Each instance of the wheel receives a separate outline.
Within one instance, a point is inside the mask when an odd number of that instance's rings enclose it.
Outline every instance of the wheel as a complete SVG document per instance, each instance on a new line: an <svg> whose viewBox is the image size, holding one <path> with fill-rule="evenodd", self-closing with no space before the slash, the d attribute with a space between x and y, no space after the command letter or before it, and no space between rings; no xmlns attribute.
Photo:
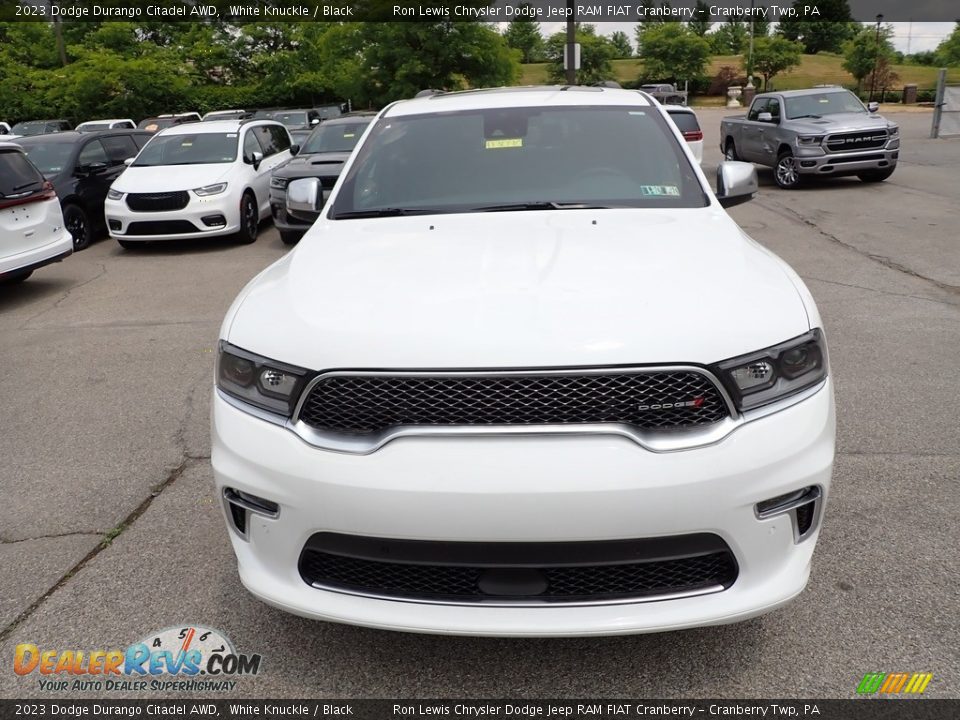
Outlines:
<svg viewBox="0 0 960 720"><path fill-rule="evenodd" d="M739 161L739 157L736 151L734 142L732 138L728 138L724 147L724 159L727 161Z"/></svg>
<svg viewBox="0 0 960 720"><path fill-rule="evenodd" d="M304 232L294 231L279 231L280 237L282 241L285 245L296 245L303 236Z"/></svg>
<svg viewBox="0 0 960 720"><path fill-rule="evenodd" d="M862 181L866 183L873 183L882 182L889 178L893 173L895 168L886 168L886 169L866 171L858 174L857 177Z"/></svg>
<svg viewBox="0 0 960 720"><path fill-rule="evenodd" d="M10 275L6 278L0 281L0 285L11 285L18 284L29 278L32 274L34 270L27 270L22 272Z"/></svg>
<svg viewBox="0 0 960 720"><path fill-rule="evenodd" d="M774 170L774 178L776 183L780 188L787 189L794 189L800 186L802 182L802 177L797 168L795 159L790 151L784 151L778 157L777 163Z"/></svg>
<svg viewBox="0 0 960 720"><path fill-rule="evenodd" d="M255 197L252 192L248 191L243 194L240 204L240 229L237 234L237 241L241 244L250 244L256 241L259 224L259 209L257 205Z"/></svg>
<svg viewBox="0 0 960 720"><path fill-rule="evenodd" d="M92 230L86 213L81 207L71 204L63 207L63 214L65 226L71 234L73 239L73 248L75 252L84 249L89 246L92 238Z"/></svg>
<svg viewBox="0 0 960 720"><path fill-rule="evenodd" d="M122 248L126 250L131 250L139 248L142 244L134 241L125 240L121 239L117 239L117 241Z"/></svg>

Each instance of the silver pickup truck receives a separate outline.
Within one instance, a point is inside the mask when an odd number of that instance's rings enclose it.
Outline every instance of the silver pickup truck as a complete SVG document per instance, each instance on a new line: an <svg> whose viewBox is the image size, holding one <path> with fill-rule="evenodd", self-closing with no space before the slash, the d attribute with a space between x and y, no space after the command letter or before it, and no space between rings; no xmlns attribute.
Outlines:
<svg viewBox="0 0 960 720"><path fill-rule="evenodd" d="M724 118L721 122L721 148L726 159L754 162L774 168L774 177L779 188L795 189L809 176L857 175L863 182L880 182L892 175L898 160L900 143L899 126L876 114L877 104L871 103L869 109L850 91L840 88L818 88L814 89L764 93L755 97L746 115Z"/></svg>

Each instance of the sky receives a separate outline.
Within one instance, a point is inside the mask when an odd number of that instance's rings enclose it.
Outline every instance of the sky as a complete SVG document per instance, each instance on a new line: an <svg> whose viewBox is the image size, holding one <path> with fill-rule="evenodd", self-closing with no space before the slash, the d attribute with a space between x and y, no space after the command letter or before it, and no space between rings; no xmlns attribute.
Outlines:
<svg viewBox="0 0 960 720"><path fill-rule="evenodd" d="M927 50L934 50L944 38L950 34L955 26L954 22L893 22L885 24L893 27L894 33L893 42L895 49L907 53L914 53ZM616 31L625 32L633 44L636 22L605 22L597 24L598 33L608 35ZM546 37L565 29L565 23L559 22L540 23L542 34Z"/></svg>

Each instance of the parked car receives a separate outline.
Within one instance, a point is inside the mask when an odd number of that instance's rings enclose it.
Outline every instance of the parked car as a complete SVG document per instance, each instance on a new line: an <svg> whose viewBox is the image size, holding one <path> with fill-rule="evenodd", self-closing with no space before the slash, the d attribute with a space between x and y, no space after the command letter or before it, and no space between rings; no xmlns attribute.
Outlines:
<svg viewBox="0 0 960 720"><path fill-rule="evenodd" d="M65 227L58 199L52 185L29 160L18 144L0 141L0 254L0 280L2 284L20 282L28 278L36 268L64 259L72 253L72 237Z"/></svg>
<svg viewBox="0 0 960 720"><path fill-rule="evenodd" d="M284 124L289 132L294 143L302 144L314 127L321 123L321 116L319 112L313 109L269 109L257 111L253 117L273 119Z"/></svg>
<svg viewBox="0 0 960 720"><path fill-rule="evenodd" d="M72 236L74 250L84 249L98 236L105 231L104 204L110 184L126 169L125 160L135 157L151 137L150 133L139 131L117 130L82 132L72 131L20 139L16 141L54 187L62 205L64 221Z"/></svg>
<svg viewBox="0 0 960 720"><path fill-rule="evenodd" d="M256 241L260 221L270 215L269 181L272 170L290 157L291 138L282 124L267 120L227 120L175 126L157 133L110 189L105 206L105 214L110 234L126 249L148 241L192 239L233 234L243 244Z"/></svg>
<svg viewBox="0 0 960 720"><path fill-rule="evenodd" d="M137 125L138 129L145 130L149 132L157 132L164 129L185 123L201 122L200 114L193 112L177 114L166 114L144 119Z"/></svg>
<svg viewBox="0 0 960 720"><path fill-rule="evenodd" d="M246 119L253 116L253 112L240 109L236 109L234 110L225 110L208 112L202 116L201 120L205 122L217 120Z"/></svg>
<svg viewBox="0 0 960 720"><path fill-rule="evenodd" d="M758 187L756 169L746 163L721 162L715 194L661 107L641 92L601 87L477 89L400 101L383 109L350 157L319 218L294 250L256 276L237 297L222 324L212 410L212 468L243 585L257 597L288 612L318 619L409 631L485 635L594 635L660 631L738 621L778 608L795 598L806 584L831 479L836 425L823 322L800 277L773 253L746 237L722 206L749 199ZM315 177L290 182L287 204L316 208L326 194Z"/></svg>
<svg viewBox="0 0 960 720"><path fill-rule="evenodd" d="M9 135L11 132L11 127L8 123L4 122L0 122L0 135Z"/></svg>
<svg viewBox="0 0 960 720"><path fill-rule="evenodd" d="M286 185L295 178L317 177L325 191L331 190L351 152L376 113L362 115L345 115L326 121L314 129L295 156L274 170L270 182L270 201L274 222L284 244L295 244L318 217L321 210L290 212L286 203Z"/></svg>
<svg viewBox="0 0 960 720"><path fill-rule="evenodd" d="M759 94L753 100L747 114L724 118L721 122L721 149L728 160L740 159L774 168L774 180L779 187L792 190L811 177L855 175L865 182L880 182L891 176L896 167L899 155L900 139L898 126L875 113L879 106L875 102L868 108L849 90L827 87Z"/></svg>
<svg viewBox="0 0 960 720"><path fill-rule="evenodd" d="M83 122L74 129L79 132L87 132L100 130L121 129L136 129L136 123L130 119L106 119L104 120L96 120Z"/></svg>
<svg viewBox="0 0 960 720"><path fill-rule="evenodd" d="M703 154L703 133L694 110L686 106L676 105L666 105L665 109L680 131L694 155L698 163L702 164Z"/></svg>
<svg viewBox="0 0 960 720"><path fill-rule="evenodd" d="M25 121L17 123L12 127L9 135L20 137L24 137L68 131L72 129L72 124L67 120L60 119L58 120L37 120Z"/></svg>
<svg viewBox="0 0 960 720"><path fill-rule="evenodd" d="M346 112L348 106L338 103L332 103L314 107L313 110L318 113L321 123L331 119L339 117Z"/></svg>
<svg viewBox="0 0 960 720"><path fill-rule="evenodd" d="M651 84L641 85L640 89L653 97L660 103L666 105L686 105L687 99L687 91L679 90L672 84L660 83Z"/></svg>

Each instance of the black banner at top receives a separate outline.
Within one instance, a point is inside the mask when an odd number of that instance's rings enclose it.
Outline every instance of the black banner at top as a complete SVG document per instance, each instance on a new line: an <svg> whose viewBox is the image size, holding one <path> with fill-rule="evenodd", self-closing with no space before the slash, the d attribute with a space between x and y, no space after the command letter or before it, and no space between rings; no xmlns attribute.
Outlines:
<svg viewBox="0 0 960 720"><path fill-rule="evenodd" d="M718 23L729 19L744 20L832 22L837 21L882 22L951 22L960 19L960 8L956 0L721 0L705 0L698 9L697 0L643 0L631 2L568 2L564 0L141 0L0 0L0 21L41 21L55 19L67 21L175 21L196 22L211 19L229 22L375 21L380 22L480 21L487 22L509 22L520 19L531 19L540 22L557 22L572 19L587 23L710 20Z"/></svg>

